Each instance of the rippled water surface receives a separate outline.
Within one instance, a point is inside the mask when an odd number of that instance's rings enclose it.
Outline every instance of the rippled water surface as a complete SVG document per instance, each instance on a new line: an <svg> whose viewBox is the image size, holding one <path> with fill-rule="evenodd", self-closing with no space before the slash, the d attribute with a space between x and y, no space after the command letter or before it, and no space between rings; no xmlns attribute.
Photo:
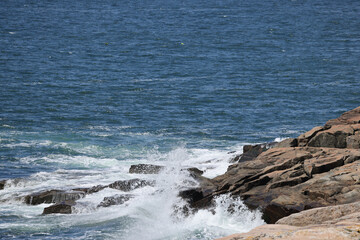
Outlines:
<svg viewBox="0 0 360 240"><path fill-rule="evenodd" d="M26 1L2 1L0 8L0 179L21 178L20 182L9 184L0 193L0 236L6 238L41 239L211 239L235 232L246 231L262 223L259 213L246 210L240 200L234 200L243 211L232 215L227 214L228 198L218 199L217 213L200 212L189 218L174 217L172 206L182 204L176 196L182 182L189 178L177 170L194 165L205 171L205 176L212 177L225 172L233 151L241 152L243 144L273 141L277 138L294 137L309 129L360 105L360 2L351 0L337 1L160 1ZM32 192L77 187L86 187L134 178L127 170L133 163L153 163L169 166L169 171L156 176L134 176L158 181L156 186L137 190L133 193L136 197L128 205L99 209L94 208L104 197L116 194L108 189L80 200L75 215L40 216L45 205L28 206L17 199Z"/></svg>

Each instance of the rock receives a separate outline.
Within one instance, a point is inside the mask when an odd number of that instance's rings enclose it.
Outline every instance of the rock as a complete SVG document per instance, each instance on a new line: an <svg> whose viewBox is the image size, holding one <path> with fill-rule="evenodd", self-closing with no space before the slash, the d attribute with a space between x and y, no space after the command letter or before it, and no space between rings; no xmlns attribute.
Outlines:
<svg viewBox="0 0 360 240"><path fill-rule="evenodd" d="M351 125L345 125L347 126L339 125L335 125L328 129L323 131L319 131L315 136L311 138L307 144L307 146L318 147L322 147L341 148L345 148L346 146L346 138L349 136L354 134L354 130Z"/></svg>
<svg viewBox="0 0 360 240"><path fill-rule="evenodd" d="M353 203L347 204L325 207L317 208L304 211L283 218L277 221L276 224L282 224L294 226L303 226L321 224L328 223L335 224L346 219L346 221L354 221L352 222L360 221L356 218L360 215L359 208L360 210L360 202Z"/></svg>
<svg viewBox="0 0 360 240"><path fill-rule="evenodd" d="M241 162L235 165L223 175L217 177L209 181L213 184L199 201L207 201L213 197L219 195L226 193L230 193L235 196L241 196L245 204L250 208L263 208L263 219L268 223L274 223L281 218L297 212L313 208L353 202L360 198L360 161L360 151L355 149L326 148L304 147L295 147L293 148L273 148L264 152L255 159L251 161ZM196 200L192 205L197 207Z"/></svg>
<svg viewBox="0 0 360 240"><path fill-rule="evenodd" d="M328 127L336 125L344 125L355 124L360 123L360 107L358 107L354 109L344 113L338 118L327 121L325 125L326 126Z"/></svg>
<svg viewBox="0 0 360 240"><path fill-rule="evenodd" d="M280 239L303 240L317 239L336 240L358 240L360 237L360 228L358 223L346 222L336 225L316 225L309 227L297 227L293 226L276 224L264 225L258 227L254 229L247 233L236 234L226 237L217 240L250 240L248 239L257 240L273 240Z"/></svg>
<svg viewBox="0 0 360 240"><path fill-rule="evenodd" d="M154 184L154 182L153 181L149 181L138 179L133 179L129 180L117 181L109 185L108 187L111 188L127 192L139 188L147 186L153 186Z"/></svg>
<svg viewBox="0 0 360 240"><path fill-rule="evenodd" d="M307 146L308 143L310 139L316 135L319 132L325 129L321 126L316 126L318 127L315 127L309 131L303 134L302 134L297 138L298 146L301 147Z"/></svg>
<svg viewBox="0 0 360 240"><path fill-rule="evenodd" d="M276 143L274 147L278 148L291 147L297 147L298 145L298 140L295 138L288 138L278 143Z"/></svg>
<svg viewBox="0 0 360 240"><path fill-rule="evenodd" d="M138 164L136 165L131 165L130 170L129 168L129 173L144 174L157 174L162 170L165 168L162 166L147 164Z"/></svg>
<svg viewBox="0 0 360 240"><path fill-rule="evenodd" d="M84 197L85 195L86 194L82 191L73 191L53 190L48 190L50 191L40 192L25 196L24 200L26 204L35 205L41 204L44 203L58 203L69 200L75 201L76 200Z"/></svg>
<svg viewBox="0 0 360 240"><path fill-rule="evenodd" d="M346 144L347 148L360 149L360 133L358 130L355 135L347 136L346 139Z"/></svg>
<svg viewBox="0 0 360 240"><path fill-rule="evenodd" d="M95 186L88 188L76 188L71 190L76 191L78 191L83 192L87 194L90 194L98 192L101 190L103 190L103 189L108 187L109 186L98 185L96 186Z"/></svg>
<svg viewBox="0 0 360 240"><path fill-rule="evenodd" d="M64 214L71 214L72 212L72 208L75 204L75 201L68 200L50 206L46 208L45 207L42 214L44 215L47 214L53 214L57 213Z"/></svg>
<svg viewBox="0 0 360 240"><path fill-rule="evenodd" d="M256 145L244 145L243 148L243 154L240 155L235 157L233 161L237 161L236 160L239 162L250 161L254 159L263 152L270 148L270 144L258 144ZM237 159L238 157L238 161Z"/></svg>
<svg viewBox="0 0 360 240"><path fill-rule="evenodd" d="M116 195L109 197L105 197L102 202L97 206L100 207L108 207L114 205L120 205L124 203L134 197L132 196L134 195Z"/></svg>
<svg viewBox="0 0 360 240"><path fill-rule="evenodd" d="M4 189L5 185L7 180L1 180L0 183L0 190Z"/></svg>
<svg viewBox="0 0 360 240"><path fill-rule="evenodd" d="M197 176L201 176L204 172L205 171L200 170L197 168L196 169L195 167L186 169L190 174L190 175L194 176L193 175Z"/></svg>

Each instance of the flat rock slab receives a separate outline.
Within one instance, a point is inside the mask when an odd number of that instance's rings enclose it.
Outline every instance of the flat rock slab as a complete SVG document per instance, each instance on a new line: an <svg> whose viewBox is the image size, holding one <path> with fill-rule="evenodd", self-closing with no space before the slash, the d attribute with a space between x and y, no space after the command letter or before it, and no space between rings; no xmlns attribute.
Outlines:
<svg viewBox="0 0 360 240"><path fill-rule="evenodd" d="M295 226L303 226L321 224L326 223L330 223L334 224L344 220L354 222L358 221L360 222L358 218L360 213L360 202L354 202L356 203L345 204L333 206L317 208L303 211L299 213L293 214L287 217L285 217L277 221L276 224L288 225Z"/></svg>
<svg viewBox="0 0 360 240"><path fill-rule="evenodd" d="M356 240L360 239L360 225L357 223L342 223L338 225L316 225L308 227L293 227L295 226L273 224L267 225L263 225L256 228L247 233L236 234L225 237L217 240L272 240L280 239L303 240L311 240L315 239L324 240Z"/></svg>

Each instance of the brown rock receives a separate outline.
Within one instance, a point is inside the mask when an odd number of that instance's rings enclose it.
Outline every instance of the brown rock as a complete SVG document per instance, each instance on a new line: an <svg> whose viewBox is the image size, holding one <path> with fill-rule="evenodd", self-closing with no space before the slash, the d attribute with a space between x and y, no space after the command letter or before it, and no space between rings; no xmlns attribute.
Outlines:
<svg viewBox="0 0 360 240"><path fill-rule="evenodd" d="M360 123L360 107L358 107L354 109L344 113L338 118L330 120L324 125L326 126L342 125L355 124Z"/></svg>
<svg viewBox="0 0 360 240"><path fill-rule="evenodd" d="M316 225L309 227L297 227L286 225L275 224L265 225L260 226L254 229L247 233L236 234L226 237L217 240L270 240L282 239L301 240L319 239L334 240L358 240L360 237L360 228L359 224L355 223L348 222L346 223L341 223L337 225Z"/></svg>
<svg viewBox="0 0 360 240"><path fill-rule="evenodd" d="M347 148L360 149L360 133L358 130L355 135L349 136L346 137L346 144Z"/></svg>
<svg viewBox="0 0 360 240"><path fill-rule="evenodd" d="M241 196L245 204L251 208L262 208L264 213L263 218L268 223L274 223L279 219L294 213L313 208L353 202L360 198L360 161L360 151L355 149L326 148L310 147L297 147L293 148L273 148L266 151L253 160L236 164L223 175L215 178L210 182L216 186L211 188L203 198L210 199L214 196L226 193ZM200 198L198 201L206 201ZM196 205L196 201L192 204Z"/></svg>
<svg viewBox="0 0 360 240"><path fill-rule="evenodd" d="M276 143L274 147L280 148L289 147L297 147L298 145L298 139L294 138L288 138L278 143Z"/></svg>
<svg viewBox="0 0 360 240"><path fill-rule="evenodd" d="M282 224L294 226L303 226L328 223L334 224L344 220L349 221L355 222L360 221L356 218L360 213L359 211L360 207L360 202L356 202L354 203L347 204L325 207L317 208L304 211L283 218L277 221L276 224Z"/></svg>

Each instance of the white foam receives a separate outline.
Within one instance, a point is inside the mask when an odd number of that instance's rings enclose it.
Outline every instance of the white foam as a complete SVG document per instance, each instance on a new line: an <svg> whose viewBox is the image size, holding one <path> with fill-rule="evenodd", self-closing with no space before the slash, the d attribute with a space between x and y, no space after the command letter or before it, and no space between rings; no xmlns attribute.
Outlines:
<svg viewBox="0 0 360 240"><path fill-rule="evenodd" d="M53 164L61 169L53 172L41 172L34 174L27 178L8 182L4 190L0 191L0 211L10 215L20 216L15 221L0 224L0 229L8 229L47 233L54 229L90 225L97 225L110 221L127 221L118 228L126 226L126 229L114 229L108 238L123 239L212 239L238 232L247 231L256 226L263 224L259 211L253 212L247 209L239 199L231 199L228 195L217 197L216 202L215 214L208 210L201 210L191 216L184 216L182 209L187 203L178 196L179 191L185 188L196 187L197 183L190 177L188 172L181 170L188 167L197 167L205 172L205 177L212 177L225 172L231 158L242 152L242 144L230 149L219 150L211 149L188 149L183 146L166 153L160 152L156 147L143 155L144 160L132 159L125 161L120 161L114 158L100 158L84 156L50 155L40 158L21 158L22 163L31 164ZM118 180L123 180L137 178L156 181L156 185L136 189L130 192L125 192L108 188L89 195L82 199L78 200L74 208L75 214L69 215L59 215L39 216L46 204L35 206L26 206L19 201L13 200L31 193L53 189L60 189L67 190L82 187L91 187L97 185L107 185ZM162 165L167 168L159 174L129 174L128 170L131 164L148 163ZM98 208L97 205L106 197L113 196L117 194L130 194L134 197L122 205ZM230 214L227 210L231 205L237 208L235 212ZM24 219L31 218L31 224ZM231 150L235 150L235 153L227 153ZM75 168L71 170L62 168ZM92 235L97 233L86 233Z"/></svg>

